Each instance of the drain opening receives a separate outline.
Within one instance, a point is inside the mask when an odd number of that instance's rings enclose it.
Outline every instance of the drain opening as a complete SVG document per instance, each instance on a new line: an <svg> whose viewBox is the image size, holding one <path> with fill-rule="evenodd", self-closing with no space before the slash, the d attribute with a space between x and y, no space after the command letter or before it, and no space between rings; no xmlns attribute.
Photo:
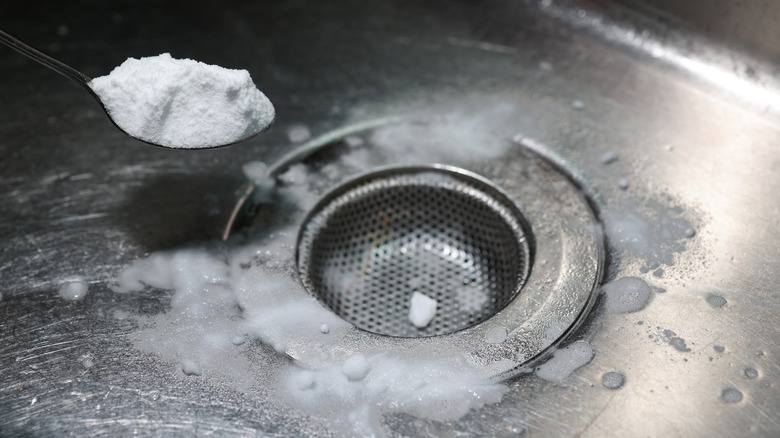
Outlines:
<svg viewBox="0 0 780 438"><path fill-rule="evenodd" d="M301 226L296 257L299 276L309 291L337 314L360 329L383 335L410 337L442 335L470 327L486 320L505 307L519 292L530 271L531 251L529 229L517 207L501 191L486 180L463 170L443 166L386 169L363 176L344 184L328 195L314 209ZM437 300L437 312L428 326L419 329L409 321L410 298L416 291Z"/></svg>

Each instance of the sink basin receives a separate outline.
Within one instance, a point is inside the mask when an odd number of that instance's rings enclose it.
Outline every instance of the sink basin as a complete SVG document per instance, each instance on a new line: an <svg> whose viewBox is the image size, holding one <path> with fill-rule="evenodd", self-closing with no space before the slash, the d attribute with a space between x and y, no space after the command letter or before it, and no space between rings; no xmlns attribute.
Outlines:
<svg viewBox="0 0 780 438"><path fill-rule="evenodd" d="M135 294L117 294L111 289L123 267L148 254L196 245L216 245L246 182L241 165L252 160L274 161L310 135L318 137L364 121L399 115L426 122L408 132L362 132L360 142L385 142L426 165L442 161L441 155L425 155L443 141L454 142L453 166L481 158L493 140L509 146L505 155L491 155L474 171L486 176L518 147L542 149L589 196L605 230L602 284L624 277L639 277L653 288L648 302L639 312L612 312L596 287L586 312L557 329L543 353L511 365L537 364L573 341L586 341L594 350L594 359L555 384L530 373L513 373L503 398L456 419L438 420L407 414L384 415L380 430L390 436L780 436L780 393L775 389L780 375L780 239L777 234L780 205L780 83L777 76L780 42L774 32L780 6L772 2L632 0L420 2L336 0L328 2L208 3L186 10L127 1L98 6L77 2L66 9L55 3L41 16L10 5L0 6L0 15L18 18L5 29L94 77L105 74L125 59L162 53L248 71L277 109L276 125L262 137L229 148L191 152L150 148L120 134L83 92L61 78L8 50L0 60L0 149L2 153L0 289L0 436L242 435L319 436L335 434L327 418L307 414L273 398L270 374L245 375L244 387L181 373L167 358L141 347L136 336L143 324L171 307L171 294L152 289ZM256 340L245 346L249 363L278 368L287 360ZM324 149L302 164L317 169L357 143ZM89 293L77 301L64 299L57 291L73 279L87 283ZM520 180L502 170L496 184L505 188ZM614 383L612 371L624 375L623 385ZM332 180L316 194L333 189Z"/></svg>

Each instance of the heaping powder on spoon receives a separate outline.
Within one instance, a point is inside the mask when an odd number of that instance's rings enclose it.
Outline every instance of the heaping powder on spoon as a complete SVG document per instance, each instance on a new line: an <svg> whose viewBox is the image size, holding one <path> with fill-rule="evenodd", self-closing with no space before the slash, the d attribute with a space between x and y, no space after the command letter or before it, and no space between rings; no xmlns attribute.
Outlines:
<svg viewBox="0 0 780 438"><path fill-rule="evenodd" d="M266 96L257 88L246 70L233 70L188 59L175 59L167 53L156 56L137 59L129 58L108 75L92 79L90 86L100 98L114 122L127 133L150 143L168 147L193 149L219 146L234 143L260 132L272 123L275 115L274 107Z"/></svg>

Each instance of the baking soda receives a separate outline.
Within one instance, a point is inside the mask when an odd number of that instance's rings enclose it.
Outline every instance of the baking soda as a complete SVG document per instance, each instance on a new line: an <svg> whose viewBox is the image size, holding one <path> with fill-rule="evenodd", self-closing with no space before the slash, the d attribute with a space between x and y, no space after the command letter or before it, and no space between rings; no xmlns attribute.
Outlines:
<svg viewBox="0 0 780 438"><path fill-rule="evenodd" d="M167 53L156 56L137 59L129 58L108 75L93 79L89 84L105 106L110 116L121 129L133 136L153 144L169 147L190 149L214 147L234 143L261 132L274 121L275 110L268 98L256 87L247 71L228 69L188 59L175 59Z"/></svg>

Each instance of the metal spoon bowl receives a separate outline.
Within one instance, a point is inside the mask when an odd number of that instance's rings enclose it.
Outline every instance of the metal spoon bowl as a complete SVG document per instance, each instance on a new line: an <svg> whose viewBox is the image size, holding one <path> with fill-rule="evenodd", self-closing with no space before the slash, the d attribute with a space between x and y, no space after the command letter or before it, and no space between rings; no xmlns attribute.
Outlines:
<svg viewBox="0 0 780 438"><path fill-rule="evenodd" d="M101 107L114 125L121 131L127 135L137 140L150 145L164 148L185 149L212 149L231 145L245 141L255 137L266 131L273 123L273 119L258 130L236 141L224 144L220 144L193 148L184 148L163 144L154 143L130 134L118 124L110 114L101 98L97 95L90 85L92 78L64 63L27 44L15 37L0 29L0 42L7 46L64 76L76 83L84 89L96 100L100 103Z"/></svg>

